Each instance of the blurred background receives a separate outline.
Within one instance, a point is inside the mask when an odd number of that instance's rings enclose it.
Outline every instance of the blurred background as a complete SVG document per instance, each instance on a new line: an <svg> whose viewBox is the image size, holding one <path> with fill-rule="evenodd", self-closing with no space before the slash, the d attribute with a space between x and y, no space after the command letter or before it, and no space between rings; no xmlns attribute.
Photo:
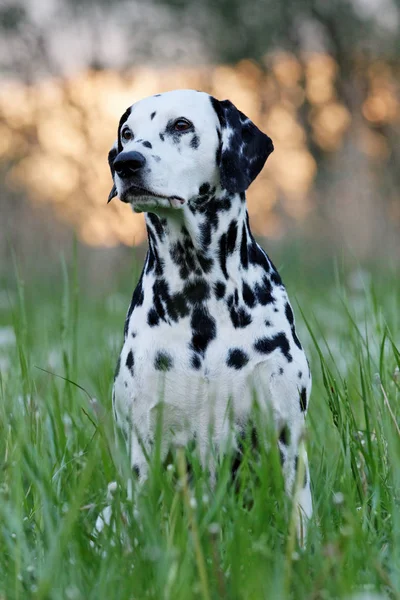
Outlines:
<svg viewBox="0 0 400 600"><path fill-rule="evenodd" d="M128 105L147 95L176 88L194 88L206 91L221 99L228 98L272 137L276 148L262 173L249 190L248 201L253 229L268 250L273 245L301 247L304 260L341 254L355 257L357 261L398 261L400 254L400 9L399 0L265 0L136 0L107 2L103 0L0 0L0 273L12 268L12 255L41 271L59 263L60 253L68 253L75 234L84 255L90 256L88 270L103 279L108 269L112 272L133 245L140 255L146 238L142 215L133 215L129 207L116 200L106 205L111 183L106 154L114 141L119 117Z"/></svg>

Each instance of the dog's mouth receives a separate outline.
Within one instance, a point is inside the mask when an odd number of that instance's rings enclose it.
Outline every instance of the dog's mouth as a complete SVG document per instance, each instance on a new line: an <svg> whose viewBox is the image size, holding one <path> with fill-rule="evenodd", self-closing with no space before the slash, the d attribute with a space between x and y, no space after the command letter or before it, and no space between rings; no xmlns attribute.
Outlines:
<svg viewBox="0 0 400 600"><path fill-rule="evenodd" d="M147 189L141 186L134 185L130 185L126 190L124 190L120 196L120 200L125 203L132 203L135 209L135 203L131 201L134 198L139 198L142 200L149 198L156 198L164 200L167 200L172 208L179 208L185 203L184 199L178 196L169 196L160 194ZM140 202L141 206L144 203ZM147 201L144 202L147 204Z"/></svg>

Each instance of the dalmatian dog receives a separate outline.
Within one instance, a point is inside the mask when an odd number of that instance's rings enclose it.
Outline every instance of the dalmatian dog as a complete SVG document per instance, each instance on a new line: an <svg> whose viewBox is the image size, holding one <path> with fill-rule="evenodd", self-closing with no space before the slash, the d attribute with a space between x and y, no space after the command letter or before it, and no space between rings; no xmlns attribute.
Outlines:
<svg viewBox="0 0 400 600"><path fill-rule="evenodd" d="M303 439L303 431L311 385L308 362L296 333L293 312L284 286L276 268L251 233L246 203L246 190L262 169L273 148L272 140L228 100L220 101L205 93L191 90L176 90L140 100L127 109L120 119L117 141L109 153L109 162L114 184L108 200L117 196L135 211L145 213L149 247L140 279L134 291L124 327L124 342L117 365L112 397L114 417L126 440L132 468L140 484L148 475L148 459L154 443L160 410L163 406L161 453L164 458L173 446L185 446L194 441L206 468L213 472L211 446L221 453L242 436L252 417L255 397L260 411L270 419L276 429L286 491L291 495L297 487L295 501L305 525L312 512L309 469ZM300 485L295 485L300 458L303 470Z"/></svg>

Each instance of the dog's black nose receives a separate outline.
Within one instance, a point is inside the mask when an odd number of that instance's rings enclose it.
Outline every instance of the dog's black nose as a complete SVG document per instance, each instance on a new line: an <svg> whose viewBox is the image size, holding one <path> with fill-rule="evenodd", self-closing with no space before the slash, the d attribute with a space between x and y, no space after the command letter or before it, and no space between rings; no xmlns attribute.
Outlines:
<svg viewBox="0 0 400 600"><path fill-rule="evenodd" d="M113 164L113 168L115 171L122 179L130 177L135 174L136 174L143 168L146 163L145 157L140 153L136 151L132 151L130 152L121 152L116 158Z"/></svg>

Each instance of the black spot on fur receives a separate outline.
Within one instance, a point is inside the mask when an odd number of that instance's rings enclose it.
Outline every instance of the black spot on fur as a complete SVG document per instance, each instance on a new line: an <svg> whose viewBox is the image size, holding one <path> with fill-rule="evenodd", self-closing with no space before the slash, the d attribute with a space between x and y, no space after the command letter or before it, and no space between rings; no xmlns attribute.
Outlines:
<svg viewBox="0 0 400 600"><path fill-rule="evenodd" d="M219 260L222 272L224 275L226 279L228 279L228 275L226 267L227 253L227 237L225 232L221 237L219 241Z"/></svg>
<svg viewBox="0 0 400 600"><path fill-rule="evenodd" d="M152 157L156 162L160 162L161 161L161 157L157 155L152 155Z"/></svg>
<svg viewBox="0 0 400 600"><path fill-rule="evenodd" d="M150 118L152 120L153 120L156 114L156 111L155 111L151 113Z"/></svg>
<svg viewBox="0 0 400 600"><path fill-rule="evenodd" d="M136 477L139 478L140 476L140 470L138 466L136 465L133 466L133 471Z"/></svg>
<svg viewBox="0 0 400 600"><path fill-rule="evenodd" d="M155 214L151 212L147 213L147 218L151 223L155 230L159 238L162 240L164 236L164 229L161 223L160 218Z"/></svg>
<svg viewBox="0 0 400 600"><path fill-rule="evenodd" d="M295 327L293 325L292 332L293 339L295 343L300 350L302 349L302 346L298 337L296 333Z"/></svg>
<svg viewBox="0 0 400 600"><path fill-rule="evenodd" d="M197 149L198 148L200 143L200 139L198 135L194 134L194 135L190 143L190 147L193 149Z"/></svg>
<svg viewBox="0 0 400 600"><path fill-rule="evenodd" d="M189 308L186 301L185 296L181 293L176 293L166 300L168 314L171 319L176 322L181 318L186 317L189 313Z"/></svg>
<svg viewBox="0 0 400 600"><path fill-rule="evenodd" d="M202 254L198 254L197 257L198 260L202 270L204 273L208 273L211 269L214 262L212 258L207 257Z"/></svg>
<svg viewBox="0 0 400 600"><path fill-rule="evenodd" d="M189 274L189 268L187 264L187 259L185 256L185 250L181 242L179 241L174 243L170 249L170 254L171 258L176 265L180 267L180 277L185 280Z"/></svg>
<svg viewBox="0 0 400 600"><path fill-rule="evenodd" d="M204 255L202 252L196 251L190 238L189 235L185 235L185 239L183 245L181 241L174 243L170 249L170 255L173 261L179 268L180 276L183 280L187 279L190 273L195 273L200 276L202 272L207 273L211 270L213 263L213 259Z"/></svg>
<svg viewBox="0 0 400 600"><path fill-rule="evenodd" d="M120 370L120 364L121 360L119 355L114 375L114 382L117 377L118 377ZM114 399L114 395L113 393L113 397Z"/></svg>
<svg viewBox="0 0 400 600"><path fill-rule="evenodd" d="M270 327L271 327L272 323L271 325L271 321L267 320L265 322L265 326Z"/></svg>
<svg viewBox="0 0 400 600"><path fill-rule="evenodd" d="M217 230L219 222L218 209L218 202L214 199L212 199L203 206L202 205L197 207L197 211L205 215L205 220L201 224L199 228L200 230L200 241L203 249L207 251L208 247L211 243L212 230Z"/></svg>
<svg viewBox="0 0 400 600"><path fill-rule="evenodd" d="M298 374L298 378L301 379L302 377L302 371L299 371Z"/></svg>
<svg viewBox="0 0 400 600"><path fill-rule="evenodd" d="M166 320L166 316L170 320L176 322L181 318L187 316L189 313L188 305L184 293L180 292L170 295L167 281L162 278L157 278L153 285L153 300L157 315L161 319Z"/></svg>
<svg viewBox="0 0 400 600"><path fill-rule="evenodd" d="M243 459L243 454L241 450L236 450L232 458L231 471L231 476L233 481L235 481Z"/></svg>
<svg viewBox="0 0 400 600"><path fill-rule="evenodd" d="M297 455L296 454L295 461L295 471L297 474L299 461L299 456ZM303 487L306 487L307 483L307 471L305 468L304 474Z"/></svg>
<svg viewBox="0 0 400 600"><path fill-rule="evenodd" d="M210 316L205 307L197 307L195 306L191 317L192 337L191 343L190 345L193 350L204 356L206 350L211 341L216 337L216 323L214 318Z"/></svg>
<svg viewBox="0 0 400 600"><path fill-rule="evenodd" d="M263 276L261 284L257 283L254 289L255 295L259 303L264 306L271 303L275 303L275 299L272 293L273 288L271 283L267 276Z"/></svg>
<svg viewBox="0 0 400 600"><path fill-rule="evenodd" d="M194 249L191 242L190 238L185 239L185 246L179 241L172 246L170 250L170 254L173 261L179 268L181 278L184 280L189 276L189 274L194 272L196 268L196 264L194 256Z"/></svg>
<svg viewBox="0 0 400 600"><path fill-rule="evenodd" d="M253 308L255 304L255 296L250 286L245 282L243 282L242 291L243 299L245 303L249 308Z"/></svg>
<svg viewBox="0 0 400 600"><path fill-rule="evenodd" d="M197 354L193 353L191 357L190 364L193 369L198 370L201 368L201 360L199 356Z"/></svg>
<svg viewBox="0 0 400 600"><path fill-rule="evenodd" d="M251 315L242 307L238 308L235 306L231 306L230 311L230 316L232 323L235 328L244 328L249 325L252 321Z"/></svg>
<svg viewBox="0 0 400 600"><path fill-rule="evenodd" d="M222 135L219 129L217 129L218 142L218 146L216 152L216 163L219 167L221 163L222 147Z"/></svg>
<svg viewBox="0 0 400 600"><path fill-rule="evenodd" d="M279 442L281 442L286 447L290 445L290 430L287 424L282 429L279 436Z"/></svg>
<svg viewBox="0 0 400 600"><path fill-rule="evenodd" d="M133 377L134 373L134 358L132 350L130 350L127 356L126 361L126 365L130 372Z"/></svg>
<svg viewBox="0 0 400 600"><path fill-rule="evenodd" d="M279 369L279 375L283 375L284 371L284 370L281 366Z"/></svg>
<svg viewBox="0 0 400 600"><path fill-rule="evenodd" d="M248 363L249 359L248 355L244 351L239 348L234 348L229 350L227 359L226 364L230 367L235 368L233 369L239 370L245 366Z"/></svg>
<svg viewBox="0 0 400 600"><path fill-rule="evenodd" d="M143 144L143 146L148 148L151 149L152 149L152 144L148 141L144 141Z"/></svg>
<svg viewBox="0 0 400 600"><path fill-rule="evenodd" d="M258 265L262 267L266 272L269 272L270 266L267 258L263 251L258 246L253 239L251 244L248 247L248 253L249 263L254 265Z"/></svg>
<svg viewBox="0 0 400 600"><path fill-rule="evenodd" d="M206 222L200 224L199 228L200 232L200 242L202 247L206 250L211 243L211 225L210 223L206 221Z"/></svg>
<svg viewBox="0 0 400 600"><path fill-rule="evenodd" d="M227 252L228 254L232 254L234 252L236 243L237 235L237 222L238 221L234 220L230 223L228 230L227 237Z"/></svg>
<svg viewBox="0 0 400 600"><path fill-rule="evenodd" d="M163 141L164 141L164 135L161 133L159 133L160 140Z"/></svg>
<svg viewBox="0 0 400 600"><path fill-rule="evenodd" d="M204 195L209 193L210 189L210 184L206 182L201 185L199 189L199 195Z"/></svg>
<svg viewBox="0 0 400 600"><path fill-rule="evenodd" d="M293 339L295 343L299 349L303 349L302 348L301 344L297 336L294 323L294 317L292 309L289 303L285 303L285 314L290 324L292 333Z"/></svg>
<svg viewBox="0 0 400 600"><path fill-rule="evenodd" d="M271 275L271 281L276 285L282 286L282 280L279 274L276 270L273 264L271 263L272 270Z"/></svg>
<svg viewBox="0 0 400 600"><path fill-rule="evenodd" d="M285 314L288 321L291 326L294 324L294 317L293 312L289 303L286 303L285 306Z"/></svg>
<svg viewBox="0 0 400 600"><path fill-rule="evenodd" d="M151 226L147 222L147 228L149 248L147 260L147 264L146 273L148 273L154 269L155 274L159 276L163 275L164 267L164 261L159 255L157 247L158 239L156 235ZM157 216L154 215L155 219L158 219L158 223L157 227L162 229L162 226ZM148 213L149 215L153 213Z"/></svg>
<svg viewBox="0 0 400 600"><path fill-rule="evenodd" d="M163 304L161 300L161 296L155 294L153 299L154 305L154 307L160 319L166 321L166 317L165 310ZM153 288L154 290L154 285Z"/></svg>
<svg viewBox="0 0 400 600"><path fill-rule="evenodd" d="M300 394L300 407L302 412L305 412L307 409L307 392L305 387L302 387Z"/></svg>
<svg viewBox="0 0 400 600"><path fill-rule="evenodd" d="M247 236L246 225L244 224L243 223L242 234L240 253L240 257L242 266L246 269L248 268L248 261L247 240Z"/></svg>
<svg viewBox="0 0 400 600"><path fill-rule="evenodd" d="M214 284L214 291L215 295L218 299L222 299L224 297L226 289L226 285L223 282L219 281Z"/></svg>
<svg viewBox="0 0 400 600"><path fill-rule="evenodd" d="M293 359L290 353L290 348L288 340L284 332L281 332L270 338L265 337L257 339L254 345L256 351L262 354L270 354L278 348L290 363Z"/></svg>
<svg viewBox="0 0 400 600"><path fill-rule="evenodd" d="M154 368L159 371L166 371L170 370L173 366L173 360L169 353L162 351L157 352L157 353L155 357L154 364Z"/></svg>
<svg viewBox="0 0 400 600"><path fill-rule="evenodd" d="M143 285L142 286L144 269L143 268L140 278L134 291L129 309L127 315L125 322L124 329L124 337L126 338L128 331L130 318L132 313L136 306L141 306L144 300Z"/></svg>
<svg viewBox="0 0 400 600"><path fill-rule="evenodd" d="M187 282L183 290L183 293L186 299L192 304L201 303L208 299L210 295L210 290L209 286L205 280L199 278Z"/></svg>
<svg viewBox="0 0 400 600"><path fill-rule="evenodd" d="M160 320L155 308L151 308L149 311L147 321L148 325L152 327L158 325Z"/></svg>

